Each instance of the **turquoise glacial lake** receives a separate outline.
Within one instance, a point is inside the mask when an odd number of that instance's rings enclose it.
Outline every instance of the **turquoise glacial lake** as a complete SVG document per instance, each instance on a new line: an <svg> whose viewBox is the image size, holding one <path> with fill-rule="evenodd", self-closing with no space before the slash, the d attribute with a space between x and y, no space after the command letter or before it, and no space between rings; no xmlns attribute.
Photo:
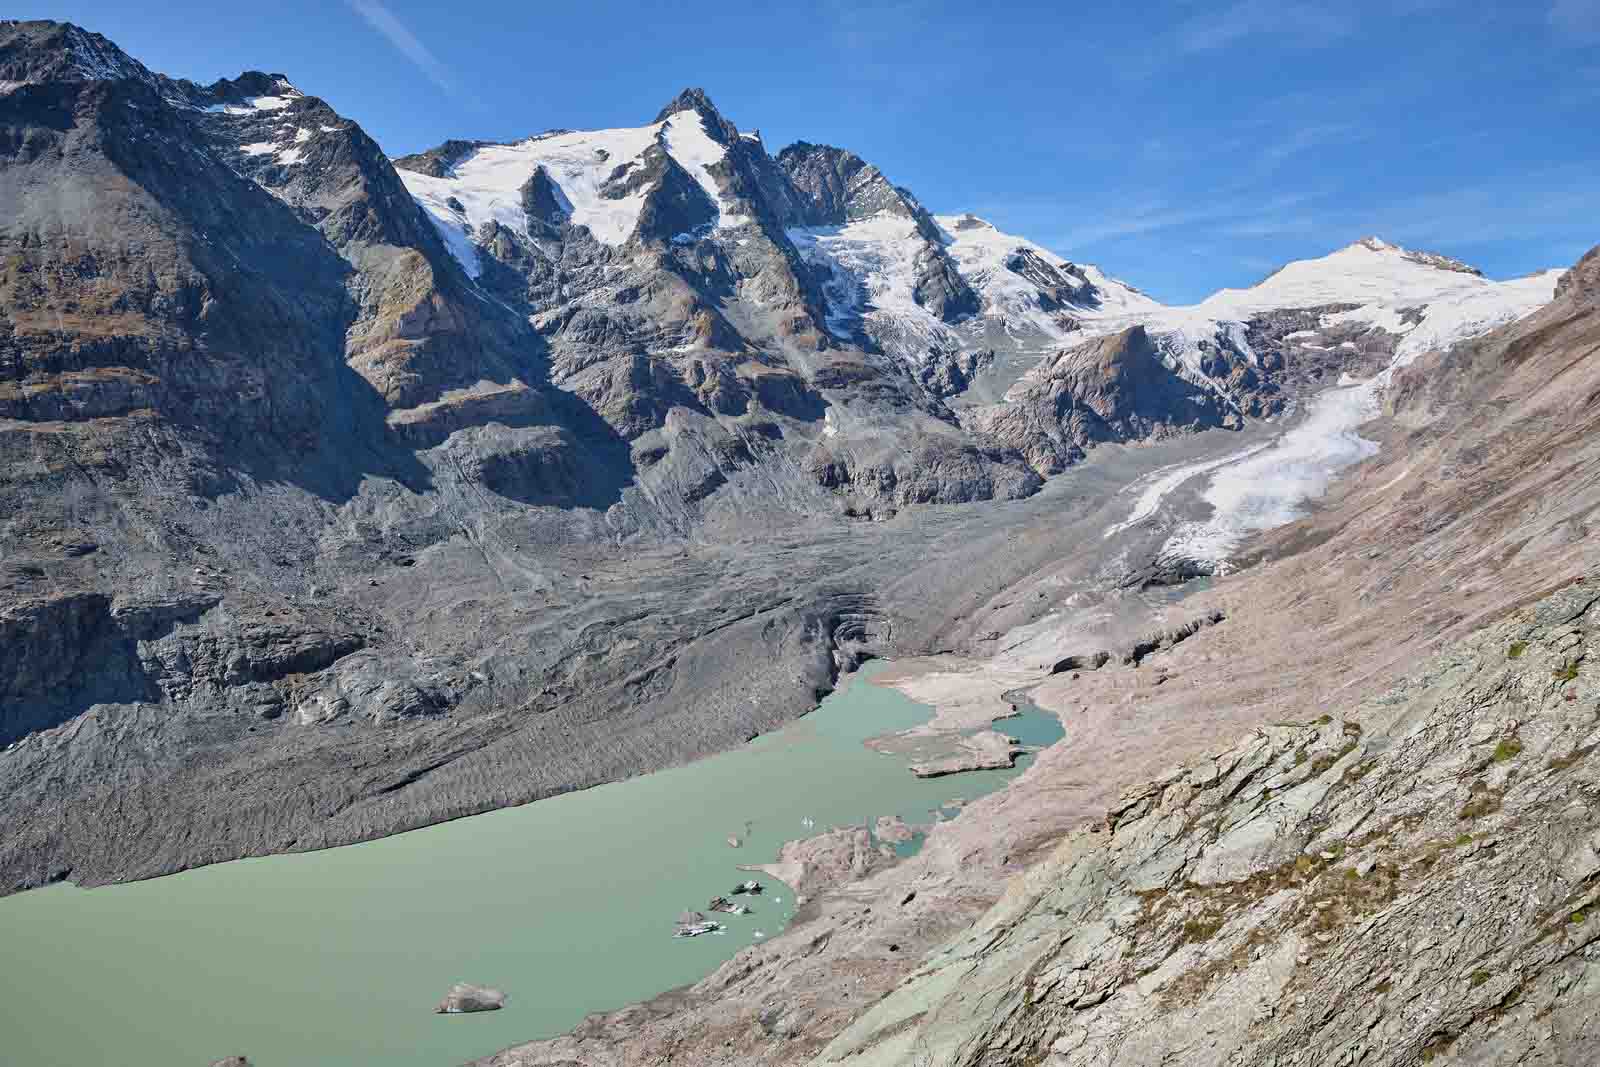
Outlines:
<svg viewBox="0 0 1600 1067"><path fill-rule="evenodd" d="M932 710L872 681L871 663L806 717L733 751L658 773L349 847L232 862L138 883L85 890L62 884L0 900L0 1065L7 1067L200 1067L226 1055L246 1054L256 1067L447 1067L513 1044L566 1031L591 1012L613 1009L698 980L739 950L782 931L795 912L794 892L780 883L738 871L738 864L772 861L785 840L890 814L925 825L951 797L973 798L1003 785L1023 767L919 781L900 758L868 750L865 739L924 723ZM768 887L750 916L723 916L726 933L674 940L674 918L754 876ZM456 980L497 987L509 994L504 1011L440 1017L432 1009ZM1054 716L1031 710L996 727L1036 745L1062 736Z"/></svg>

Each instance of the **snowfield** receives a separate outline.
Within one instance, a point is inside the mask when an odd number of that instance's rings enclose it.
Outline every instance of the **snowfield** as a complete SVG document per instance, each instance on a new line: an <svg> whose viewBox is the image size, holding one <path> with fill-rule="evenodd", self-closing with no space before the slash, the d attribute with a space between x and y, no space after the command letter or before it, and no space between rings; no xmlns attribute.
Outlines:
<svg viewBox="0 0 1600 1067"><path fill-rule="evenodd" d="M1242 317L1276 308L1358 303L1359 307L1322 316L1324 326L1356 322L1403 336L1388 367L1364 383L1342 376L1339 386L1316 397L1307 415L1266 448L1174 473L1149 485L1128 519L1107 534L1155 514L1162 498L1195 476L1210 477L1202 498L1214 509L1210 518L1178 527L1160 552L1163 560L1187 559L1225 572L1229 558L1250 535L1299 519L1307 502L1321 496L1337 473L1373 455L1378 445L1359 436L1359 428L1379 414L1383 395L1395 372L1428 351L1443 350L1534 312L1550 301L1562 271L1555 270L1502 282L1436 266L1398 247L1370 238L1323 258L1293 263L1251 290L1224 290L1190 309L1174 309L1151 326L1193 336L1229 324L1210 315Z"/></svg>
<svg viewBox="0 0 1600 1067"><path fill-rule="evenodd" d="M785 231L804 259L831 272L830 280L826 284L828 329L841 339L849 339L860 317L875 316L905 335L920 338L928 345L944 347L955 337L948 326L914 301L915 274L915 261L923 246L914 221L905 216L885 212L841 226L797 228Z"/></svg>
<svg viewBox="0 0 1600 1067"><path fill-rule="evenodd" d="M698 182L719 210L718 229L747 224L751 219L734 212L709 169L725 157L726 148L710 136L699 113L681 110L660 123L644 127L548 134L509 145L490 145L476 148L452 167L448 176L439 178L399 169L401 180L444 236L452 252L474 279L482 271L470 235L491 220L523 236L529 232L520 191L539 167L543 167L560 194L571 224L587 227L597 241L619 247L632 237L645 202L645 192L611 200L599 192L617 169L638 160L658 140L677 163ZM452 198L462 206L459 211L448 203Z"/></svg>
<svg viewBox="0 0 1600 1067"><path fill-rule="evenodd" d="M718 228L732 228L752 221L747 217L728 213L725 197L708 169L725 158L727 149L707 133L702 115L694 111L679 111L668 118L663 125L664 141L668 152L698 183L719 211Z"/></svg>

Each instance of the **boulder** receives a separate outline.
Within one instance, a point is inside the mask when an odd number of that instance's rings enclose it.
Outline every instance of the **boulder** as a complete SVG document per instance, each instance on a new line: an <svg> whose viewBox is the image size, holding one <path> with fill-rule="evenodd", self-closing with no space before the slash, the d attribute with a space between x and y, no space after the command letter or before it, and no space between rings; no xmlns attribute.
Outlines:
<svg viewBox="0 0 1600 1067"><path fill-rule="evenodd" d="M464 983L456 983L450 990L436 1009L437 1013L450 1014L482 1012L500 1010L504 1005L507 996L500 990Z"/></svg>

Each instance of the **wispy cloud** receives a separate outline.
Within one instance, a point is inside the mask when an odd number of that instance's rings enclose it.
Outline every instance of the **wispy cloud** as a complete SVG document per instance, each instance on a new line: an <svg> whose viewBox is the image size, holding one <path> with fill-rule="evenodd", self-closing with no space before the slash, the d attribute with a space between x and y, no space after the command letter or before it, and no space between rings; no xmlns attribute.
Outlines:
<svg viewBox="0 0 1600 1067"><path fill-rule="evenodd" d="M351 8L398 51L414 64L441 89L452 95L459 95L450 71L414 33L380 0L345 0Z"/></svg>
<svg viewBox="0 0 1600 1067"><path fill-rule="evenodd" d="M1283 43L1305 46L1321 46L1341 39L1354 31L1356 22L1344 5L1337 7L1305 2L1282 3L1271 0L1240 0L1220 10L1209 10L1184 22L1177 30L1176 44L1180 53L1195 54L1224 49L1256 36L1273 36Z"/></svg>
<svg viewBox="0 0 1600 1067"><path fill-rule="evenodd" d="M1549 23L1558 31L1576 36L1586 41L1591 41L1600 38L1600 0L1554 0L1548 14Z"/></svg>
<svg viewBox="0 0 1600 1067"><path fill-rule="evenodd" d="M1264 209L1255 217L1224 220L1208 231L1222 238L1249 239L1293 237L1313 246L1333 247L1370 232L1409 246L1466 253L1475 247L1531 241L1554 251L1576 241L1594 241L1600 234L1580 221L1588 217L1590 207L1600 199L1600 178L1581 167L1559 167L1518 173L1513 177L1486 180L1399 198L1378 205L1345 207L1311 212L1284 212ZM1552 251L1546 266L1560 266L1570 256Z"/></svg>
<svg viewBox="0 0 1600 1067"><path fill-rule="evenodd" d="M1419 242L1470 239L1477 242L1544 240L1579 237L1592 240L1599 236L1587 222L1594 204L1600 201L1600 179L1589 168L1568 166L1516 173L1514 177L1471 184L1414 197L1390 205L1378 220L1397 240Z"/></svg>
<svg viewBox="0 0 1600 1067"><path fill-rule="evenodd" d="M1258 228L1263 232L1279 232L1286 227L1297 228L1298 222L1271 222L1288 218L1286 213L1326 196L1324 191L1305 191L1271 197L1233 195L1178 203L1166 200L1154 200L1107 212L1056 237L1050 244L1065 254L1081 254L1105 243L1166 231L1193 229L1225 232L1238 228Z"/></svg>

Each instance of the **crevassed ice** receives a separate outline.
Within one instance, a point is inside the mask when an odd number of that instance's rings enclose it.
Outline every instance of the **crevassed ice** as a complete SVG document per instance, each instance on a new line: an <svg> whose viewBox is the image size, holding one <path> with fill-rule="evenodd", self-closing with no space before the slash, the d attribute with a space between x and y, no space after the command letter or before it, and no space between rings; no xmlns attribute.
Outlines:
<svg viewBox="0 0 1600 1067"><path fill-rule="evenodd" d="M926 344L944 347L959 344L949 327L915 301L916 261L923 244L913 221L905 216L882 212L839 226L793 228L786 232L804 259L828 269L828 326L837 336L848 337L857 317L884 317L897 334L919 338Z"/></svg>

